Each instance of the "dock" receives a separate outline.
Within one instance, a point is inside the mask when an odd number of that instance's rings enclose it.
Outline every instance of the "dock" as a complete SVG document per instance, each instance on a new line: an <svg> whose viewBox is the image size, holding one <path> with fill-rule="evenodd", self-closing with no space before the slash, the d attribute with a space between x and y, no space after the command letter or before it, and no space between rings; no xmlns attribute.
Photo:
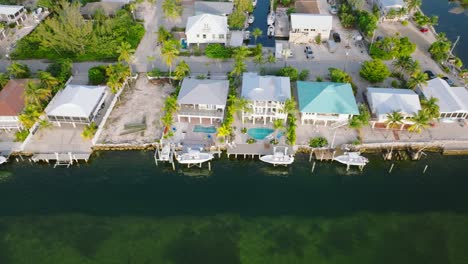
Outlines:
<svg viewBox="0 0 468 264"><path fill-rule="evenodd" d="M175 171L174 155L175 151L175 146L173 145L166 145L162 148L157 148L154 154L154 158L156 166L158 166L158 161L162 162L166 162L171 163L173 170Z"/></svg>
<svg viewBox="0 0 468 264"><path fill-rule="evenodd" d="M38 153L33 155L30 159L30 161L37 162L43 162L50 163L51 161L55 161L54 168L58 166L66 166L67 168L75 163L77 163L81 160L88 162L91 153L74 153L70 152L66 153L60 153L56 152L54 153Z"/></svg>
<svg viewBox="0 0 468 264"><path fill-rule="evenodd" d="M273 149L272 145L267 143L268 144L234 144L228 145L227 152L228 159L232 154L236 159L238 156L242 156L245 158L250 157L254 158L255 156L259 156L268 155L272 153ZM288 147L288 155L292 155L294 154L292 150Z"/></svg>
<svg viewBox="0 0 468 264"><path fill-rule="evenodd" d="M275 37L282 38L287 38L289 37L289 33L290 27L289 18L287 14L287 9L285 8L278 8L276 12L275 27Z"/></svg>

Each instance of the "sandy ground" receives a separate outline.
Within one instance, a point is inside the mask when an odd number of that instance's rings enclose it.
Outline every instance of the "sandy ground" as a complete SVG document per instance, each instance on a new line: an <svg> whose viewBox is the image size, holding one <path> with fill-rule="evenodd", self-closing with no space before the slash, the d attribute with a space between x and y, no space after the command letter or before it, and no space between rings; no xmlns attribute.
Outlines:
<svg viewBox="0 0 468 264"><path fill-rule="evenodd" d="M165 99L174 89L170 84L154 84L148 81L145 75L140 75L134 86L129 88L123 92L120 98L108 119L103 132L98 143L107 143L116 144L129 143L136 144L151 143L160 138L162 134L162 126L160 120ZM125 130L124 125L134 123L142 123L145 119L146 126L146 130L125 134L121 134L130 130Z"/></svg>

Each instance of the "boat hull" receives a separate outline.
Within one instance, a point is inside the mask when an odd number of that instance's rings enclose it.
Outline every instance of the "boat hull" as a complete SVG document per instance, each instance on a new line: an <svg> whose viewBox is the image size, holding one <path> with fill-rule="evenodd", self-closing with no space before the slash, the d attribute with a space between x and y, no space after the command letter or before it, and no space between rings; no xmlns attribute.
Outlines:
<svg viewBox="0 0 468 264"><path fill-rule="evenodd" d="M277 159L274 155L267 155L260 157L260 159L261 161L275 165L289 165L293 163L294 161L294 157L290 156L286 156L281 159Z"/></svg>

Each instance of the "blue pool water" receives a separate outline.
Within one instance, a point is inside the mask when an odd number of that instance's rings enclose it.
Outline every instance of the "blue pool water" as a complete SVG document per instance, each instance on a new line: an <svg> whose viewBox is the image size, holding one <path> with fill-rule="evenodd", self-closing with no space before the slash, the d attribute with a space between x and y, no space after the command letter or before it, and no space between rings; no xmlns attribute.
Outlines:
<svg viewBox="0 0 468 264"><path fill-rule="evenodd" d="M262 140L266 138L269 135L274 132L274 130L269 128L250 128L252 129L248 129L247 134L251 137L257 140Z"/></svg>
<svg viewBox="0 0 468 264"><path fill-rule="evenodd" d="M214 126L205 127L205 126L196 125L193 130L193 132L199 132L211 134L216 133L217 130L216 129Z"/></svg>

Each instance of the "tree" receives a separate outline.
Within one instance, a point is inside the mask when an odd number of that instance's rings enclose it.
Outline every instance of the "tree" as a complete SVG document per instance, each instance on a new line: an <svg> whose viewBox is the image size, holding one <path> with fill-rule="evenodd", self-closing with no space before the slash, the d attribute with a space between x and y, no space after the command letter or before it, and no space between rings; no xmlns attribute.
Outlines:
<svg viewBox="0 0 468 264"><path fill-rule="evenodd" d="M54 90L54 93L61 89L71 76L72 74L72 69L73 65L71 60L69 59L59 59L51 64L47 67L46 71L49 72L59 81L60 85L56 86L57 90Z"/></svg>
<svg viewBox="0 0 468 264"><path fill-rule="evenodd" d="M380 40L375 42L372 46L370 50L370 54L372 58L386 60L397 58L401 56L410 56L416 49L416 45L410 41L407 37L398 38L397 36L389 36L391 37L386 37Z"/></svg>
<svg viewBox="0 0 468 264"><path fill-rule="evenodd" d="M180 54L179 47L180 43L176 40L171 39L166 42L163 46L162 51L162 56L164 60L164 61L169 68L169 76L171 76L172 68L174 61L178 58L179 52Z"/></svg>
<svg viewBox="0 0 468 264"><path fill-rule="evenodd" d="M106 75L108 78L107 82L107 86L111 89L111 92L116 93L122 86L122 85L130 74L130 70L129 67L119 63L111 65L113 64L107 66L106 71Z"/></svg>
<svg viewBox="0 0 468 264"><path fill-rule="evenodd" d="M233 69L230 74L232 75L230 76L235 76L240 77L244 71L245 72L247 70L247 66L245 62L242 60L235 60L233 67Z"/></svg>
<svg viewBox="0 0 468 264"><path fill-rule="evenodd" d="M316 35L315 39L314 39L316 44L319 45L321 44L322 40L321 33L320 33Z"/></svg>
<svg viewBox="0 0 468 264"><path fill-rule="evenodd" d="M175 73L175 77L177 80L181 80L184 78L188 75L190 74L190 66L183 60L181 60L176 67L175 70L174 75Z"/></svg>
<svg viewBox="0 0 468 264"><path fill-rule="evenodd" d="M223 138L224 141L226 141L226 137L230 135L231 133L231 128L224 124L220 126L217 131L218 137Z"/></svg>
<svg viewBox="0 0 468 264"><path fill-rule="evenodd" d="M421 133L423 130L429 127L429 123L430 119L428 115L421 110L421 111L418 112L418 114L411 118L410 119L413 123L408 129L409 132Z"/></svg>
<svg viewBox="0 0 468 264"><path fill-rule="evenodd" d="M345 83L352 83L352 78L350 75L343 71L339 69L335 68L329 68L329 75L332 82Z"/></svg>
<svg viewBox="0 0 468 264"><path fill-rule="evenodd" d="M38 120L42 113L42 110L41 106L36 105L32 104L27 104L29 105L26 105L19 117L19 119L21 123L26 129L30 129L35 123Z"/></svg>
<svg viewBox="0 0 468 264"><path fill-rule="evenodd" d="M9 75L13 78L19 79L26 78L30 77L30 70L28 66L27 65L16 62L15 62L6 68Z"/></svg>
<svg viewBox="0 0 468 264"><path fill-rule="evenodd" d="M309 75L309 70L305 69L303 70L299 73L299 75L298 79L301 81L306 81L308 79Z"/></svg>
<svg viewBox="0 0 468 264"><path fill-rule="evenodd" d="M233 52L233 56L235 60L243 60L252 53L246 46L242 46L238 48L236 48Z"/></svg>
<svg viewBox="0 0 468 264"><path fill-rule="evenodd" d="M162 26L160 26L157 33L158 34L157 41L162 44L164 44L167 40L172 39L173 39L173 35L167 30Z"/></svg>
<svg viewBox="0 0 468 264"><path fill-rule="evenodd" d="M408 87L412 89L416 89L419 85L423 85L427 84L428 77L427 74L419 71L418 71L414 73L413 73L410 78L408 82Z"/></svg>
<svg viewBox="0 0 468 264"><path fill-rule="evenodd" d="M90 84L95 85L101 84L105 83L106 79L106 67L107 66L101 65L90 68L88 71L88 79Z"/></svg>
<svg viewBox="0 0 468 264"><path fill-rule="evenodd" d="M249 112L252 110L251 107L251 102L248 100L242 97L243 98L239 98L233 95L229 95L230 109L231 113L234 114L238 112L238 111Z"/></svg>
<svg viewBox="0 0 468 264"><path fill-rule="evenodd" d="M235 9L228 17L228 22L229 28L235 29L239 29L243 28L244 25L247 18L244 12L240 11L241 10Z"/></svg>
<svg viewBox="0 0 468 264"><path fill-rule="evenodd" d="M398 57L392 64L394 67L394 69L401 72L401 71L405 71L407 73L412 74L417 71L419 70L419 62L414 60L409 56L400 56L402 57Z"/></svg>
<svg viewBox="0 0 468 264"><path fill-rule="evenodd" d="M387 129L388 128L392 128L399 127L403 122L404 117L403 116L400 111L394 111L388 114L387 115L387 120L385 121Z"/></svg>
<svg viewBox="0 0 468 264"><path fill-rule="evenodd" d="M413 18L416 23L421 27L426 26L430 26L437 25L438 23L438 16L432 16L430 17L426 16L419 11L417 11L416 13L415 11Z"/></svg>
<svg viewBox="0 0 468 264"><path fill-rule="evenodd" d="M360 115L356 115L352 117L348 125L349 127L357 130L359 134L359 139L361 140L363 139L362 134L361 128L368 125L370 117L370 113L368 109L363 103L358 106Z"/></svg>
<svg viewBox="0 0 468 264"><path fill-rule="evenodd" d="M251 13L253 10L254 9L253 4L251 0L234 0L234 5L236 9L242 12L247 12Z"/></svg>
<svg viewBox="0 0 468 264"><path fill-rule="evenodd" d="M422 0L406 0L406 4L409 11L411 12L415 9L421 6L422 2Z"/></svg>
<svg viewBox="0 0 468 264"><path fill-rule="evenodd" d="M48 18L43 22L43 26L37 28L37 35L40 40L42 46L51 48L58 53L84 54L86 45L91 41L91 38L93 27L92 22L85 20L80 12L80 2L75 2L71 3L63 0L59 2L59 8L56 10L55 15Z"/></svg>
<svg viewBox="0 0 468 264"><path fill-rule="evenodd" d="M252 36L254 37L255 45L257 41L257 38L261 36L263 33L263 31L261 30L262 29L256 28L252 31Z"/></svg>
<svg viewBox="0 0 468 264"><path fill-rule="evenodd" d="M285 100L282 111L285 113L287 113L289 115L295 116L297 113L296 103L294 99L295 98L290 98L286 100Z"/></svg>
<svg viewBox="0 0 468 264"><path fill-rule="evenodd" d="M450 54L451 44L451 43L446 37L444 33L440 33L437 37L437 41L431 44L431 45L428 51L430 52L433 59L440 63L447 60Z"/></svg>
<svg viewBox="0 0 468 264"><path fill-rule="evenodd" d="M127 63L129 66L131 71L131 68L130 63L131 65L133 55L135 51L130 44L130 43L124 41L121 44L117 49L117 53L119 54L118 59L118 61L122 62L123 61Z"/></svg>
<svg viewBox="0 0 468 264"><path fill-rule="evenodd" d="M358 14L358 26L361 31L368 36L372 36L373 33L376 28L377 30L377 24L378 18L373 15L373 14L366 11L360 11Z"/></svg>
<svg viewBox="0 0 468 264"><path fill-rule="evenodd" d="M284 122L284 121L280 119L276 119L275 121L274 119L273 125L273 129L277 132L275 133L276 135L274 140L275 142L276 145L278 141L279 140L277 140L279 132L284 129L285 129Z"/></svg>
<svg viewBox="0 0 468 264"><path fill-rule="evenodd" d="M0 73L0 90L3 89L4 86L9 82L9 78L7 74L3 73Z"/></svg>
<svg viewBox="0 0 468 264"><path fill-rule="evenodd" d="M347 3L345 2L341 4L338 11L338 16L340 20L343 27L348 28L354 27L354 26L356 22L356 17L353 11L351 6Z"/></svg>
<svg viewBox="0 0 468 264"><path fill-rule="evenodd" d="M439 118L440 114L440 109L438 103L438 99L434 97L430 97L427 101L427 99L422 99L421 102L422 110L430 119L434 119Z"/></svg>
<svg viewBox="0 0 468 264"><path fill-rule="evenodd" d="M265 63L264 59L263 54L260 53L260 54L255 55L253 61L256 65L263 65Z"/></svg>
<svg viewBox="0 0 468 264"><path fill-rule="evenodd" d="M328 140L324 137L314 137L316 138L311 138L309 141L309 146L313 148L320 148L324 147L328 145Z"/></svg>
<svg viewBox="0 0 468 264"><path fill-rule="evenodd" d="M291 66L286 66L288 67L283 67L278 73L279 76L283 76L291 78L290 79L290 81L297 81L299 77L299 74L297 69Z"/></svg>
<svg viewBox="0 0 468 264"><path fill-rule="evenodd" d="M51 94L51 90L47 89L48 88L43 88L36 83L32 81L29 81L26 86L24 91L25 101L26 104L33 104L41 107L43 102L50 98Z"/></svg>
<svg viewBox="0 0 468 264"><path fill-rule="evenodd" d="M55 86L57 86L59 83L60 82L56 79L58 78L53 77L51 73L44 71L40 71L39 70L38 75L40 82L42 88L45 88L51 91L53 91Z"/></svg>
<svg viewBox="0 0 468 264"><path fill-rule="evenodd" d="M182 8L178 1L176 0L164 0L164 2L162 4L162 9L165 17L168 18L179 18L182 12Z"/></svg>
<svg viewBox="0 0 468 264"><path fill-rule="evenodd" d="M98 128L95 122L91 122L90 124L85 126L83 129L81 136L85 139L92 139L96 133Z"/></svg>
<svg viewBox="0 0 468 264"><path fill-rule="evenodd" d="M391 72L390 72L385 64L380 60L376 59L377 60L367 61L364 62L360 71L360 76L372 83L382 82L383 81L389 76Z"/></svg>
<svg viewBox="0 0 468 264"><path fill-rule="evenodd" d="M231 58L233 53L233 49L217 43L213 44L208 44L205 49L205 55L209 58L217 58L224 59Z"/></svg>

